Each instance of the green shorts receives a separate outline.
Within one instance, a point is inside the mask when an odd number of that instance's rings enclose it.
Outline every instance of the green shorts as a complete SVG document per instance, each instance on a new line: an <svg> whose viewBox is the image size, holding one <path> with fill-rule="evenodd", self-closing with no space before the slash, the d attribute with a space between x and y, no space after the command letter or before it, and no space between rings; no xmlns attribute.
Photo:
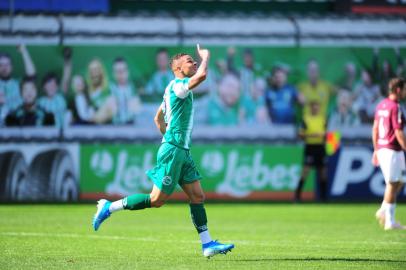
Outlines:
<svg viewBox="0 0 406 270"><path fill-rule="evenodd" d="M152 169L146 172L147 175L160 190L169 195L173 193L177 184L181 185L194 182L202 178L197 169L189 150L184 149L168 143L162 143L157 154L157 165Z"/></svg>

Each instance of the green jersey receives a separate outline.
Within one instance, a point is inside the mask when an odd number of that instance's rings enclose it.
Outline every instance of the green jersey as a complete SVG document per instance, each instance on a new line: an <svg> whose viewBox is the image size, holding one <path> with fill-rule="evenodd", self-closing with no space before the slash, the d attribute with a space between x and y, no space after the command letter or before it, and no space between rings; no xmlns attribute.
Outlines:
<svg viewBox="0 0 406 270"><path fill-rule="evenodd" d="M167 142L185 149L189 149L191 142L191 135L193 127L193 117L194 113L193 102L193 94L188 87L190 78L184 78L182 79L176 78L169 83L170 84L166 87L163 99L163 112L165 117L165 121L167 125L166 132L164 135L162 142Z"/></svg>
<svg viewBox="0 0 406 270"><path fill-rule="evenodd" d="M8 80L4 80L0 79L0 91L2 91L4 96L5 96L6 103L5 104L8 109L12 111L17 109L22 103L22 98L20 94L20 91L19 82L15 79L12 78Z"/></svg>
<svg viewBox="0 0 406 270"><path fill-rule="evenodd" d="M62 127L64 124L65 115L67 107L67 105L65 99L63 95L59 93L57 93L52 97L44 96L40 98L39 98L38 102L39 106L47 112L53 114L54 116L55 123L57 127Z"/></svg>

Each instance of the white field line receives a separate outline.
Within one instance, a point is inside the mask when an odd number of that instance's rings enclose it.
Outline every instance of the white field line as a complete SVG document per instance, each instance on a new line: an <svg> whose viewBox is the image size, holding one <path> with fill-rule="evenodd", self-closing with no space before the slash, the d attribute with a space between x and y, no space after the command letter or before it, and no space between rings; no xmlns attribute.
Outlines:
<svg viewBox="0 0 406 270"><path fill-rule="evenodd" d="M0 236L11 237L32 237L65 238L78 238L85 239L83 238L92 239L130 241L158 242L175 242L173 241L184 243L200 243L196 240L178 240L163 239L151 237L134 237L122 236L106 235L86 234L64 233L55 233L33 232L0 232ZM289 245L293 243L290 241L282 241L278 240L272 241L259 241L239 240L229 241L239 245L258 246L280 246ZM399 245L406 245L406 242L396 241L352 241L335 241L334 244L341 244L346 245L350 244L355 245ZM306 241L306 245L313 247L317 246L322 247L323 245L318 244L312 241Z"/></svg>
<svg viewBox="0 0 406 270"><path fill-rule="evenodd" d="M172 242L172 240L164 240L156 238L150 237L129 237L125 236L103 235L82 234L68 233L54 233L32 232L0 232L0 236L21 237L46 237L51 238L55 237L62 238L82 238L97 239L116 240L139 241L151 242L158 241L163 241ZM196 243L199 241L182 241L176 240L177 242L192 243Z"/></svg>

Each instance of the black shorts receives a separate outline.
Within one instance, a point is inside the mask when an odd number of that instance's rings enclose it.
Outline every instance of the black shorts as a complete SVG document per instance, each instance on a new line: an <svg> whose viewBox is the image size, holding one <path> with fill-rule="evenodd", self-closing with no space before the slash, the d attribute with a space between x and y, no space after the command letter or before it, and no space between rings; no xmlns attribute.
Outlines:
<svg viewBox="0 0 406 270"><path fill-rule="evenodd" d="M304 150L304 164L308 166L311 166L319 168L325 166L327 157L326 156L325 145L323 144L312 145L310 144L306 144Z"/></svg>

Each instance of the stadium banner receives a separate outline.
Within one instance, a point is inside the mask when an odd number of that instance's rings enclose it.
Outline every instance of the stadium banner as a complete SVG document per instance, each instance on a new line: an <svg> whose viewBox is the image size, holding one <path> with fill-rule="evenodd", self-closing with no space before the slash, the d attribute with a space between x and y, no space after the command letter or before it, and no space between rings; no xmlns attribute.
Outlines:
<svg viewBox="0 0 406 270"><path fill-rule="evenodd" d="M7 144L0 144L0 201L6 202L21 201L41 201L58 202L77 201L79 197L79 144L75 143L9 143Z"/></svg>
<svg viewBox="0 0 406 270"><path fill-rule="evenodd" d="M203 178L201 182L206 194L207 199L224 200L232 199L253 200L292 200L292 193L300 177L303 146L293 145L274 146L259 144L196 144L191 151L193 158ZM158 146L153 144L145 144L141 145L135 144L82 144L80 151L80 178L81 200L93 200L105 195L109 197L118 197L141 192L150 192L153 183L145 176L145 171L152 168L155 164ZM304 188L303 199L308 200L313 199L314 174L311 174ZM186 199L179 186L171 198L178 199Z"/></svg>
<svg viewBox="0 0 406 270"><path fill-rule="evenodd" d="M293 191L300 176L302 165L302 155L303 147L299 145L227 144L198 144L193 147L192 154L198 168L203 177L202 185L207 195L207 199L224 200L242 200L277 201L292 200ZM107 145L83 144L81 148L81 174L81 200L93 200L105 195L114 198L140 192L149 192L153 185L144 172L154 166L156 157L157 145L112 144ZM380 169L371 165L372 147L363 145L344 145L334 155L330 156L328 164L329 194L330 199L341 201L360 201L381 200L385 187L384 180ZM306 183L303 196L305 200L314 200L317 196L316 176L313 171ZM172 197L175 199L186 199L179 188ZM398 197L402 201L406 199L406 187Z"/></svg>
<svg viewBox="0 0 406 270"><path fill-rule="evenodd" d="M362 201L380 198L382 198L385 190L385 182L381 171L379 167L374 167L371 162L373 150L370 146L344 146L339 149L336 154L330 157L329 164L330 194L330 198L342 200L358 200ZM399 200L406 200L406 187L399 193Z"/></svg>
<svg viewBox="0 0 406 270"><path fill-rule="evenodd" d="M329 175L328 179L330 180L330 198L349 201L359 200L360 201L382 198L385 190L385 184L383 175L379 167L374 167L371 162L373 150L371 146L360 146L351 145L341 147L334 155L329 158ZM406 200L406 187L399 193L399 200Z"/></svg>
<svg viewBox="0 0 406 270"><path fill-rule="evenodd" d="M135 193L146 193L151 190L152 184L144 172L155 165L156 155L159 146L155 144L128 144L118 143L114 144L44 143L9 143L0 145L0 202L25 201L84 201L95 200L105 196L112 199ZM209 200L278 201L287 201L291 199L301 172L303 147L299 145L241 144L234 143L226 144L211 144L194 144L192 155L203 178L201 183ZM332 200L345 201L360 201L381 200L385 186L381 170L371 165L372 148L368 145L343 145L329 159L329 196ZM316 178L314 172L307 179L304 191L304 200L314 200L317 196ZM183 193L179 187L171 197L176 200L185 200ZM399 200L406 201L406 188L400 192Z"/></svg>

